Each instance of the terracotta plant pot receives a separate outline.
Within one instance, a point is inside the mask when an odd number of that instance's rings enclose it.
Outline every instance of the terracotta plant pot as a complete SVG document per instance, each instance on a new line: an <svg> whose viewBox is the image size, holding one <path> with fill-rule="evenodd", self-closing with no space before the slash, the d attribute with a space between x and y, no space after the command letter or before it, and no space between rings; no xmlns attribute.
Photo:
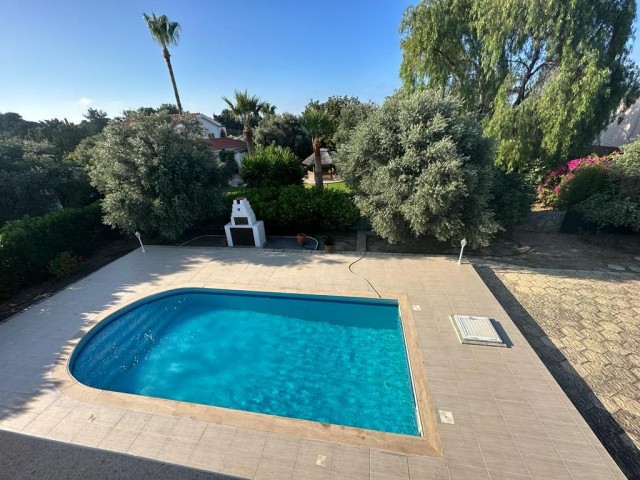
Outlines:
<svg viewBox="0 0 640 480"><path fill-rule="evenodd" d="M334 253L335 251L335 245L329 245L325 244L324 246L325 252L330 253Z"/></svg>
<svg viewBox="0 0 640 480"><path fill-rule="evenodd" d="M298 233L296 236L296 240L298 244L298 245L303 246L306 240L306 235L302 233Z"/></svg>

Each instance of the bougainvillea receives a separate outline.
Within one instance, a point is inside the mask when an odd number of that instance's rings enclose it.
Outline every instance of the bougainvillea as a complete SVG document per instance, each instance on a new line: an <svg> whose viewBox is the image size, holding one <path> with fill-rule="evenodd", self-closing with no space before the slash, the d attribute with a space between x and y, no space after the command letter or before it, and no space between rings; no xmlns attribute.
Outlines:
<svg viewBox="0 0 640 480"><path fill-rule="evenodd" d="M574 159L560 165L549 171L543 183L537 189L538 200L542 205L554 208L562 207L562 192L570 189L570 184L576 177L582 168L593 166L604 172L611 165L611 158L615 153L610 155L600 157L595 155Z"/></svg>

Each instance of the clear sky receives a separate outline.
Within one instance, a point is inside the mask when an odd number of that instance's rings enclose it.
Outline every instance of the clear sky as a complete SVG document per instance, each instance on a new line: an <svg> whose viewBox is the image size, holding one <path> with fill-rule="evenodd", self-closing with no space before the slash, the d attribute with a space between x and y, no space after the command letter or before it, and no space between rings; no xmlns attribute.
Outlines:
<svg viewBox="0 0 640 480"><path fill-rule="evenodd" d="M173 67L184 109L209 115L224 108L221 96L232 96L235 89L244 89L277 106L277 112L299 113L311 98L323 100L332 95L355 95L364 100L381 101L401 85L398 75L401 58L398 29L403 10L413 2L406 0L232 0L193 0L175 1L111 0L102 2L82 0L1 0L0 24L3 34L0 50L3 68L0 77L0 112L15 111L30 121L56 117L78 122L88 107L99 108L113 116L125 109L175 102L166 65L159 46L153 42L142 16L142 12L164 14L182 26L180 45L170 49Z"/></svg>
<svg viewBox="0 0 640 480"><path fill-rule="evenodd" d="M175 102L166 66L159 46L153 42L142 17L142 12L164 14L182 25L180 45L171 49L173 66L184 109L209 115L224 108L221 96L232 96L234 89L245 89L278 107L277 112L299 113L311 98L323 100L332 95L357 95L360 99L380 102L401 85L398 74L401 57L398 28L404 9L418 0L181 0L110 0L106 1L72 0L0 0L0 24L3 37L0 47L2 70L0 77L0 112L15 111L30 121L56 117L78 122L88 107L100 108L113 117L125 109ZM640 62L640 48L634 47L633 59Z"/></svg>

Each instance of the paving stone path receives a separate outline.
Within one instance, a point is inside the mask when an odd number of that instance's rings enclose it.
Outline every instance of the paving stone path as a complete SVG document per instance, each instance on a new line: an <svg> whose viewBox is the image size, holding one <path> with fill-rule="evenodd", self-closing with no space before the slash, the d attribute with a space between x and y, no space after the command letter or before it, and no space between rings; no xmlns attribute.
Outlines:
<svg viewBox="0 0 640 480"><path fill-rule="evenodd" d="M615 271L532 268L489 262L475 266L481 276L594 431L629 478L640 479L640 274Z"/></svg>

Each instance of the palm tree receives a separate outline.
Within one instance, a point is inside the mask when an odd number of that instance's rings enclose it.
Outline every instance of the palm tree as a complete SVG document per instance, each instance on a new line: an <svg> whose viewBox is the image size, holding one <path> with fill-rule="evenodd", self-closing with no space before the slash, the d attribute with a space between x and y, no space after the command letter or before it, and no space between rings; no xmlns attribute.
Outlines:
<svg viewBox="0 0 640 480"><path fill-rule="evenodd" d="M243 133L247 144L248 154L252 154L254 149L253 139L252 124L258 120L260 114L267 106L266 102L261 101L259 97L255 96L250 96L246 90L243 92L236 90L234 92L234 101L230 100L226 97L222 97L222 100L226 102L230 111L235 119L243 124Z"/></svg>
<svg viewBox="0 0 640 480"><path fill-rule="evenodd" d="M179 40L180 26L178 22L170 22L165 14L158 17L153 12L151 17L145 13L143 15L154 41L159 44L162 48L163 55L166 61L170 76L175 96L179 114L183 113L182 107L174 75L170 59L170 55L167 47L170 45L177 45Z"/></svg>
<svg viewBox="0 0 640 480"><path fill-rule="evenodd" d="M307 108L303 113L300 118L303 128L312 139L312 144L315 158L314 173L315 184L316 188L323 189L323 184L322 164L321 155L321 138L328 133L330 125L330 119L326 111L313 108Z"/></svg>

